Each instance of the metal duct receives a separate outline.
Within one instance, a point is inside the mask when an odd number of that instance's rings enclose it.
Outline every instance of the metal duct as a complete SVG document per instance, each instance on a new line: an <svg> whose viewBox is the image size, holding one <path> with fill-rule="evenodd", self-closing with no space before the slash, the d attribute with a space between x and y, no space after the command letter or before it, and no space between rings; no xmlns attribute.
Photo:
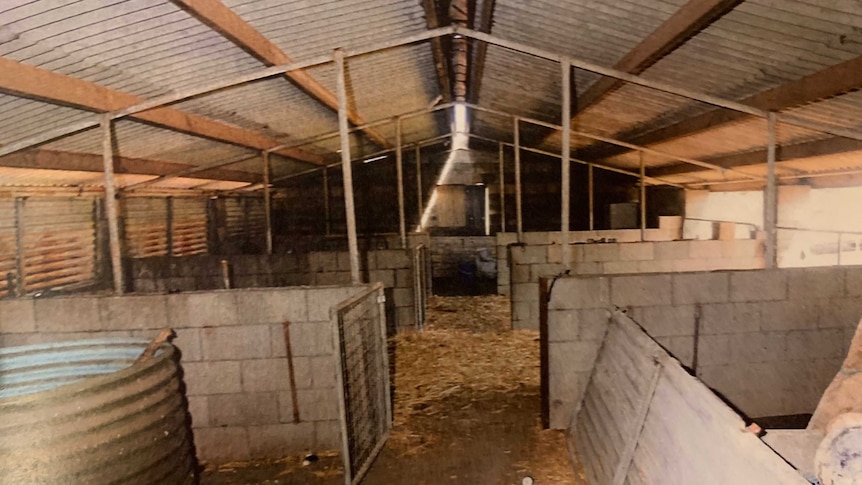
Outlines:
<svg viewBox="0 0 862 485"><path fill-rule="evenodd" d="M49 484L190 484L195 482L193 450L186 403L182 390L177 351L171 344L163 345L154 357L143 362L135 362L149 342L141 339L100 339L0 349L0 480L4 483Z"/></svg>

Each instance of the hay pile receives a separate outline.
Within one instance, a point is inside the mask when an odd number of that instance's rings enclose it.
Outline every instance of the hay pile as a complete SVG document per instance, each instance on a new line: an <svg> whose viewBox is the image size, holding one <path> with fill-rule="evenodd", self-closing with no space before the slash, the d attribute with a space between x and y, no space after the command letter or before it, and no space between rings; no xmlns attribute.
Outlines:
<svg viewBox="0 0 862 485"><path fill-rule="evenodd" d="M426 415L436 412L447 397L457 393L475 393L500 392L519 393L539 386L539 347L537 331L511 331L508 304L504 297L430 297L427 327L421 334L401 334L395 338L395 403L393 414L395 426L404 425L413 413L421 410Z"/></svg>

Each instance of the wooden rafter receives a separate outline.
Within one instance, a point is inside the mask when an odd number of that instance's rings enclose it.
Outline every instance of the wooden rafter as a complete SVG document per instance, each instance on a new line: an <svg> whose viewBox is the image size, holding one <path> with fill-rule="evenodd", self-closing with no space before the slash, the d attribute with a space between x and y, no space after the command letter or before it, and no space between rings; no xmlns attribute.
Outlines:
<svg viewBox="0 0 862 485"><path fill-rule="evenodd" d="M815 157L833 155L850 152L857 152L862 154L862 142L855 140L837 137L831 137L823 139L778 147L777 158L782 161L798 160ZM722 168L735 168L765 164L767 159L767 149L763 149L742 153L711 158L706 161ZM703 171L701 167L684 164L677 164L650 170L648 174L655 177L663 177Z"/></svg>
<svg viewBox="0 0 862 485"><path fill-rule="evenodd" d="M143 98L86 81L0 57L0 91L15 95L97 112L108 112L122 109L143 102ZM169 107L161 107L131 115L133 119L175 131L257 150L266 150L281 145L279 141L268 136L206 117L191 114ZM302 150L287 148L274 152L286 157L318 165L325 164L322 157Z"/></svg>
<svg viewBox="0 0 862 485"><path fill-rule="evenodd" d="M268 66L287 64L291 62L291 58L276 45L219 0L171 0L176 4L187 11L244 50ZM339 110L336 95L303 70L287 72L285 76L318 101L334 111ZM391 147L391 143L381 134L372 128L367 128L362 130L375 143L385 148ZM348 108L348 118L351 123L358 126L367 123L354 108Z"/></svg>
<svg viewBox="0 0 862 485"><path fill-rule="evenodd" d="M445 103L451 102L453 93L451 83L449 59L448 55L446 54L447 50L444 45L444 39L437 37L431 40L432 49L441 95ZM426 24L429 30L437 29L441 26L437 3L435 0L421 0L421 4L425 12Z"/></svg>
<svg viewBox="0 0 862 485"><path fill-rule="evenodd" d="M468 83L468 101L472 103L478 103L479 96L484 73L485 63L487 55L488 44L484 42L477 42L475 59ZM476 30L490 34L493 23L493 16L495 5L495 0L484 0L483 7L479 19L479 24Z"/></svg>
<svg viewBox="0 0 862 485"><path fill-rule="evenodd" d="M102 173L103 169L102 155L85 153L39 149L18 152L0 158L0 166L5 167L32 169L67 170ZM160 176L193 168L192 165L156 160L114 156L115 166L114 170L116 174L132 174ZM244 171L219 168L215 168L197 172L190 176L194 178L228 181L256 183L262 179L259 175Z"/></svg>
<svg viewBox="0 0 862 485"><path fill-rule="evenodd" d="M699 31L716 21L739 4L742 0L690 0L618 62L614 67L619 70L634 74L639 74L654 64L660 59L679 47ZM610 92L622 85L622 81L603 76L579 97L577 103L578 114L599 101Z"/></svg>
<svg viewBox="0 0 862 485"><path fill-rule="evenodd" d="M778 111L808 104L841 95L854 90L862 88L862 55L839 64L834 65L804 77L746 98L741 103L763 110ZM660 129L649 132L632 139L631 143L643 146L664 142L696 134L747 118L748 115L735 111L716 109L687 119ZM625 150L610 149L589 154L593 158L605 158L626 152Z"/></svg>

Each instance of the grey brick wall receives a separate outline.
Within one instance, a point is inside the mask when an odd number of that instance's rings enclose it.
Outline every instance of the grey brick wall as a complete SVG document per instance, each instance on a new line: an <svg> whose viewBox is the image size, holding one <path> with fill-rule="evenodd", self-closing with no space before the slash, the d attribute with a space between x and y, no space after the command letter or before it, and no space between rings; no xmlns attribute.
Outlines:
<svg viewBox="0 0 862 485"><path fill-rule="evenodd" d="M562 247L559 243L559 233L527 233L524 238L532 243L505 246L508 255L506 268L500 274L500 278L508 276L508 289L502 279L498 280L498 293L511 295L513 327L517 329L537 329L539 317L538 296L538 282L541 277L557 275L567 268L572 275L639 274L724 270L758 269L764 266L762 242L757 240L707 241L660 241L581 244L571 244L566 248L570 253L571 267L564 268L562 264ZM615 231L596 231L596 233L619 233L623 236L630 237L631 230ZM514 236L500 234L497 242L508 243ZM575 238L583 238L580 231Z"/></svg>
<svg viewBox="0 0 862 485"><path fill-rule="evenodd" d="M821 395L839 368L862 313L862 267L815 268L663 274L586 276L560 278L555 282L548 308L547 346L549 367L549 396L551 423L554 428L565 428L573 408L582 396L608 321L608 308L621 307L685 366L692 367L697 350L696 375L751 417L809 413L813 411Z"/></svg>
<svg viewBox="0 0 862 485"><path fill-rule="evenodd" d="M219 256L201 255L182 257L162 257L127 260L130 277L128 283L130 291L141 293L164 293L170 290L190 291L219 289L223 287L220 262L224 258L230 262L233 288L289 287L302 285L317 286L346 285L350 283L349 254L344 250L295 254ZM415 311L413 307L413 263L411 250L393 249L377 249L362 253L361 263L363 276L369 283L382 282L392 296L386 303L393 321L391 326L396 329L410 329L415 327ZM420 240L427 239L427 235L421 234L415 239Z"/></svg>
<svg viewBox="0 0 862 485"><path fill-rule="evenodd" d="M340 449L340 439L337 410L336 365L329 309L367 287L361 286L340 287L225 290L164 295L82 296L42 299L0 300L0 347L98 337L123 336L154 337L162 327L172 327L176 332L175 346L179 347L198 458L203 461L224 462L257 458L273 458L309 450ZM284 330L284 321L289 323L300 423L294 423Z"/></svg>

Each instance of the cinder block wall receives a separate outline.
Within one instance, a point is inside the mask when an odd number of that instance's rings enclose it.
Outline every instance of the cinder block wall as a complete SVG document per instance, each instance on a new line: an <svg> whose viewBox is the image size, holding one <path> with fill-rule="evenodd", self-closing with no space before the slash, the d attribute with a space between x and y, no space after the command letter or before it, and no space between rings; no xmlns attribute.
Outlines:
<svg viewBox="0 0 862 485"><path fill-rule="evenodd" d="M557 279L551 290L546 331L548 382L551 425L555 428L564 428L576 403L580 401L603 339L608 319L608 308L621 307L654 338L701 379L750 417L812 413L823 392L839 368L862 313L862 267L817 268L665 274L568 277Z"/></svg>
<svg viewBox="0 0 862 485"><path fill-rule="evenodd" d="M346 251L333 252L313 252L300 254L248 255L226 256L201 255L182 257L162 257L126 260L129 270L128 286L130 291L144 293L176 291L215 290L223 287L221 259L229 261L232 287L239 288L345 285L351 283L349 255ZM393 249L384 249L364 252L360 263L364 279L370 283L382 282L388 293L387 307L393 319L392 326L397 329L406 329L415 327L414 313L413 262L411 250Z"/></svg>
<svg viewBox="0 0 862 485"><path fill-rule="evenodd" d="M332 307L363 290L364 286L346 287L230 290L162 295L145 295L114 297L88 296L0 301L0 347L101 337L133 336L154 337L162 327L172 327L178 335L174 342L180 350L198 460L217 463L256 458L275 458L308 450L340 450L336 381L336 365L329 312ZM290 321L289 329L295 374L300 422L294 422L284 329L285 321Z"/></svg>
<svg viewBox="0 0 862 485"><path fill-rule="evenodd" d="M454 278L459 276L458 264L460 263L474 260L480 249L485 248L489 249L494 257L497 257L497 244L495 236L432 236L431 241L432 276L436 278Z"/></svg>
<svg viewBox="0 0 862 485"><path fill-rule="evenodd" d="M538 329L539 319L539 300L538 282L540 277L560 274L565 269L575 275L626 274L755 269L764 268L763 243L757 240L732 240L728 241L710 240L640 242L581 244L569 245L571 267L564 268L562 264L562 246L557 243L539 244L540 238L534 243L528 237L526 245L508 245L510 269L512 317L514 328Z"/></svg>

